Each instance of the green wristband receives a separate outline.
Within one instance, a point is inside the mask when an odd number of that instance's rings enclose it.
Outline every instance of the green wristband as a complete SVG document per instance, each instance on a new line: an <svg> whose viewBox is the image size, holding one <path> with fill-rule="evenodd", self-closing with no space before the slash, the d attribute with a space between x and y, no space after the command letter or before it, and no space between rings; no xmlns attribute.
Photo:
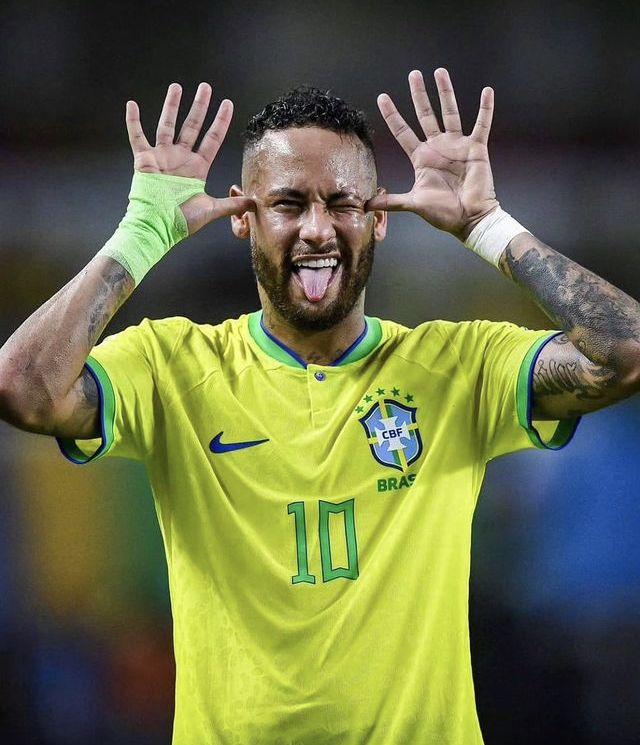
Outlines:
<svg viewBox="0 0 640 745"><path fill-rule="evenodd" d="M199 179L135 171L132 182L127 211L115 232L98 254L111 257L123 266L133 278L137 286L151 268L177 243L188 236L187 222L179 206L195 195L204 193L205 182Z"/></svg>

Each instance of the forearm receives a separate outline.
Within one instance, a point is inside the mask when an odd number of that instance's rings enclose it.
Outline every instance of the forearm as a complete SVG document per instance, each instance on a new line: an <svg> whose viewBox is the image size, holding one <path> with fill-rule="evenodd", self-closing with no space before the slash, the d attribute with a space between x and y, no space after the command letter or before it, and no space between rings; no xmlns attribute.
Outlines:
<svg viewBox="0 0 640 745"><path fill-rule="evenodd" d="M533 299L557 326L563 330L576 348L593 363L610 369L619 380L638 383L640 379L640 303L605 280L549 247L528 233L524 233L513 238L501 256L499 266L502 271L530 294Z"/></svg>
<svg viewBox="0 0 640 745"><path fill-rule="evenodd" d="M87 356L109 321L153 265L159 261L172 246L188 234L188 227L179 205L192 194L202 195L203 180L135 172L127 212L114 234L84 270L39 309L13 334L0 351L0 417L24 429L67 437L94 437L98 427L97 387L92 377L83 367Z"/></svg>
<svg viewBox="0 0 640 745"><path fill-rule="evenodd" d="M134 101L127 101L126 114L127 130L134 157L134 172L127 211L115 233L85 269L31 316L9 339L0 350L0 417L22 428L47 434L83 439L95 437L99 431L97 385L84 365L87 356L110 319L147 273L172 247L216 218L256 211L253 200L243 196L216 199L205 194L204 187L208 172L229 127L233 104L223 100L212 124L204 134L198 148L194 148L209 106L211 86L200 83L188 116L175 141L175 123L182 90L178 84L169 85L156 134L156 146L150 145L141 127L139 109Z"/></svg>
<svg viewBox="0 0 640 745"><path fill-rule="evenodd" d="M104 256L96 256L80 273L28 318L7 341L0 350L0 417L26 429L46 432L55 430L55 422L59 409L81 374L87 356L109 321L134 289L133 279L117 261Z"/></svg>

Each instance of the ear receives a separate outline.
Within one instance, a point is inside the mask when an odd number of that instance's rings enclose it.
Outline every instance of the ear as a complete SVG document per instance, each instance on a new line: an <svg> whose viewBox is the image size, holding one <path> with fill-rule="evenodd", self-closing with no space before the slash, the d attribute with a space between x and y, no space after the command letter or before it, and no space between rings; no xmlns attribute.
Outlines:
<svg viewBox="0 0 640 745"><path fill-rule="evenodd" d="M387 212L383 210L373 210L374 222L374 237L377 243L385 239L387 230ZM379 186L376 191L376 196L387 193L385 188Z"/></svg>
<svg viewBox="0 0 640 745"><path fill-rule="evenodd" d="M232 215L231 218L231 225L234 236L240 239L248 239L250 235L249 218L249 213L248 211L238 216ZM241 196L245 196L241 188L237 185L231 185L229 192L229 196L234 197Z"/></svg>

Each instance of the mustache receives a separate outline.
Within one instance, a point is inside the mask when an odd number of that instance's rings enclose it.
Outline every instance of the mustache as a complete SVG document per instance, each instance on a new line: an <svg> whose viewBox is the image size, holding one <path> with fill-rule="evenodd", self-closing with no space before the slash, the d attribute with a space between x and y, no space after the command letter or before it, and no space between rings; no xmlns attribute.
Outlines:
<svg viewBox="0 0 640 745"><path fill-rule="evenodd" d="M295 245L289 253L288 257L289 261L293 261L298 257L312 254L315 256L321 256L339 253L341 259L351 256L350 250L340 241L334 240L321 247L315 248L303 243Z"/></svg>

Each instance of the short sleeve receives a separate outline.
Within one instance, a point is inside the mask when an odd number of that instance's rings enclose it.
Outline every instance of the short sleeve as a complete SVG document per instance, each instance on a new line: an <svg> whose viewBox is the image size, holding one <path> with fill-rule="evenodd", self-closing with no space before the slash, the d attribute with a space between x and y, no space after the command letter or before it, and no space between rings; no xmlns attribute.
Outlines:
<svg viewBox="0 0 640 745"><path fill-rule="evenodd" d="M506 453L533 447L555 450L565 446L573 436L580 417L557 421L545 421L533 422L532 417L532 387L534 366L541 350L558 332L525 329L510 323L477 322L475 340L478 364L469 366L477 371L475 390L478 396L476 425L485 448L484 457L488 460Z"/></svg>
<svg viewBox="0 0 640 745"><path fill-rule="evenodd" d="M105 338L102 343L95 347L86 361L85 366L96 382L99 394L100 418L100 438L93 440L71 440L58 438L58 443L63 454L74 463L83 464L107 455L116 455L143 461L153 446L153 436L157 405L157 373L148 350L153 336L149 320L145 320L138 326L131 327L117 334Z"/></svg>

